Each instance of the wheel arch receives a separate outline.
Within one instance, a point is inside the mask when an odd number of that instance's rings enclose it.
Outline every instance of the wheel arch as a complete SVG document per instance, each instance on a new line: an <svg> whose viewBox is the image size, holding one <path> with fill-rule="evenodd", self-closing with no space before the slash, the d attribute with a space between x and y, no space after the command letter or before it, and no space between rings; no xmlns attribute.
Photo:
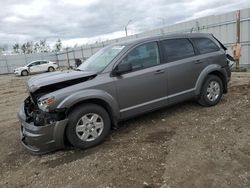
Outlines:
<svg viewBox="0 0 250 188"><path fill-rule="evenodd" d="M69 108L67 109L66 114L67 115L71 112L76 108L79 106L81 106L87 104L95 104L100 106L104 108L108 113L110 117L112 124L112 125L117 123L116 122L116 121L114 117L114 114L110 105L105 101L101 99L97 98L88 98L90 99L86 99L78 102L73 105Z"/></svg>
<svg viewBox="0 0 250 188"><path fill-rule="evenodd" d="M195 95L199 95L201 91L203 83L204 83L207 77L207 76L211 75L215 75L219 77L222 81L223 87L223 93L227 93L227 76L226 70L219 65L217 64L212 64L205 68L200 74L196 83L195 90Z"/></svg>
<svg viewBox="0 0 250 188"><path fill-rule="evenodd" d="M76 107L80 105L88 104L88 103L100 105L102 107L107 111L110 117L112 124L112 126L116 126L119 116L119 110L118 105L114 98L108 93L102 90L90 89L91 90L86 90L75 93L65 98L57 107L58 108L67 109L66 111L66 115L67 115Z"/></svg>

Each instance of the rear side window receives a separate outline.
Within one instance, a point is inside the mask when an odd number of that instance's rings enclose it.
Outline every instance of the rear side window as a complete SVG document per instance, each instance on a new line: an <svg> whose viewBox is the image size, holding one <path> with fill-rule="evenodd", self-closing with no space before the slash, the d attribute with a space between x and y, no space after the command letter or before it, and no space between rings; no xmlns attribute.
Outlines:
<svg viewBox="0 0 250 188"><path fill-rule="evenodd" d="M178 60L190 57L195 55L195 53L193 47L191 43L188 39L169 39L162 42L164 54L165 59L169 62Z"/></svg>
<svg viewBox="0 0 250 188"><path fill-rule="evenodd" d="M195 38L191 39L193 40L197 48L201 54L204 54L217 51L219 50L219 47L212 41L208 38Z"/></svg>
<svg viewBox="0 0 250 188"><path fill-rule="evenodd" d="M40 64L47 64L49 62L47 61L41 61Z"/></svg>

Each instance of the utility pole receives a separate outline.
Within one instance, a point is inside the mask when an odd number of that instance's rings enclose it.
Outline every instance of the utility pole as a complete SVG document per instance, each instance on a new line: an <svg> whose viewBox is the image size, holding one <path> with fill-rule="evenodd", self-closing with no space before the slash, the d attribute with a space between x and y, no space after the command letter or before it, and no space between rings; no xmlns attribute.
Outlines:
<svg viewBox="0 0 250 188"><path fill-rule="evenodd" d="M237 33L236 40L236 46L240 46L240 11L239 9L236 13L236 35ZM239 64L240 56L239 58L240 54L236 59L236 70L239 70Z"/></svg>
<svg viewBox="0 0 250 188"><path fill-rule="evenodd" d="M66 49L67 61L68 65L68 69L70 69L70 64L69 55L68 46Z"/></svg>
<svg viewBox="0 0 250 188"><path fill-rule="evenodd" d="M130 22L131 24L132 20L129 20L125 27L125 32L126 36L128 36L127 32L127 28Z"/></svg>

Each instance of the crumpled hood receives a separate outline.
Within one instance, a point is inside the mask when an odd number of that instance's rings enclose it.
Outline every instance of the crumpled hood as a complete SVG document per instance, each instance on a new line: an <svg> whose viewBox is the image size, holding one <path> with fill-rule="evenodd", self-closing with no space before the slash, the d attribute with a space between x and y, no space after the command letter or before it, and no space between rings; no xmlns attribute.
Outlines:
<svg viewBox="0 0 250 188"><path fill-rule="evenodd" d="M42 87L53 84L60 83L68 81L82 78L96 75L96 73L91 72L87 72L70 70L70 71L59 71L51 73L47 73L32 77L27 81L27 87L30 92L34 92Z"/></svg>

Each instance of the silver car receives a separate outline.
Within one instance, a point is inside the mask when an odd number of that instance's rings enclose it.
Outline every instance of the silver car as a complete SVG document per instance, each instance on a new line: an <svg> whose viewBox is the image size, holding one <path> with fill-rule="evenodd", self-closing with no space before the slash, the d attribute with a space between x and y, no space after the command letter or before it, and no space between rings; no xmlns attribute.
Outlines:
<svg viewBox="0 0 250 188"><path fill-rule="evenodd" d="M229 64L228 55L224 46L210 34L178 34L140 39L108 46L102 49L87 60L74 71L57 72L35 76L29 79L27 83L29 95L20 108L18 115L21 125L21 139L24 146L33 153L41 154L65 147L66 142L73 146L84 149L100 144L108 135L111 129L117 127L119 122L126 119L186 100L195 99L203 106L211 106L216 105L227 90L231 74Z"/></svg>

